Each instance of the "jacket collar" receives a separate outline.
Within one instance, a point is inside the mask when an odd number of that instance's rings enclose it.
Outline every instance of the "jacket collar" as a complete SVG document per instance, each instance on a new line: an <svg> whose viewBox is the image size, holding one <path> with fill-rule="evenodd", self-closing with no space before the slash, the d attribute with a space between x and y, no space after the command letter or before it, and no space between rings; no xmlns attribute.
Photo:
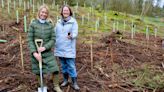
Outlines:
<svg viewBox="0 0 164 92"><path fill-rule="evenodd" d="M65 23L74 23L74 18L72 16L71 19ZM59 19L58 22L61 23L62 23L62 19Z"/></svg>
<svg viewBox="0 0 164 92"><path fill-rule="evenodd" d="M36 21L41 24L49 24L48 20L45 21L45 23L41 23L38 18Z"/></svg>

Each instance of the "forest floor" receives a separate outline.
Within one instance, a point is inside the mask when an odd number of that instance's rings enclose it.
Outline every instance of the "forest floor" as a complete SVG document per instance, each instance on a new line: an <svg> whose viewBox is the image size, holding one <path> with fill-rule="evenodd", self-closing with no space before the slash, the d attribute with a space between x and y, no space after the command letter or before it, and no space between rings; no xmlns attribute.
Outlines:
<svg viewBox="0 0 164 92"><path fill-rule="evenodd" d="M78 83L80 87L80 92L164 92L164 51L161 46L162 39L159 37L150 36L149 42L145 39L145 35L141 33L137 33L132 40L129 33L125 32L121 32L117 31L119 32L113 33L106 32L102 33L97 32L92 38L93 40L92 48L93 46L92 54L93 52L93 62L91 62L91 35L87 36L85 32L79 33L79 37L77 41L77 54L76 63L78 75ZM22 25L17 25L13 22L8 22L10 23L6 23L6 31L4 32L1 31L0 39L5 39L9 42L4 43L0 43L0 92L36 92L39 86L35 75L31 71L31 67L30 56L28 47L27 43L27 33L20 31L22 38L23 49L24 61L24 72L22 69L21 64L20 47L18 33L12 29L12 25L21 29ZM46 75L47 84L49 92L53 92L52 82L50 79L50 74ZM69 86L62 89L66 92L76 92ZM62 75L60 72L60 82L62 82Z"/></svg>

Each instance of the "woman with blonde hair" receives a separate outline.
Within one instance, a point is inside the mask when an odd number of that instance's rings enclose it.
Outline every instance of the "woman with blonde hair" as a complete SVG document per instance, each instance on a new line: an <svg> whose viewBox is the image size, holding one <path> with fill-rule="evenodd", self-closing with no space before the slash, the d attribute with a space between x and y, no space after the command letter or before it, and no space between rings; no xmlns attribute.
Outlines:
<svg viewBox="0 0 164 92"><path fill-rule="evenodd" d="M39 61L42 61L42 68L43 74L50 73L51 73L53 77L54 90L57 92L62 92L62 91L59 86L59 68L56 61L55 62L55 58L53 54L52 49L54 46L55 39L54 28L51 22L46 19L48 19L49 11L47 6L46 5L42 5L38 10L37 19L34 19L31 23L29 27L28 38L28 42L30 51L32 67L32 72L36 74L38 79L38 81L40 81L39 76L40 72L39 71ZM35 42L36 39L41 39L43 40L43 44L42 47L36 47ZM39 54L40 53L42 54Z"/></svg>

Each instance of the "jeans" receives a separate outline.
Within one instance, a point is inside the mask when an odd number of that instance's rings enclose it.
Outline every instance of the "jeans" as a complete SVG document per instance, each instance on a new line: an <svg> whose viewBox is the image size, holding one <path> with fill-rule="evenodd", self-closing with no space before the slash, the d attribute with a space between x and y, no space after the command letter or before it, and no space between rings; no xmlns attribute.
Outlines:
<svg viewBox="0 0 164 92"><path fill-rule="evenodd" d="M75 63L75 58L71 58L59 57L59 58L61 65L62 69L62 73L65 73L63 74L68 73L70 77L77 77L77 75Z"/></svg>

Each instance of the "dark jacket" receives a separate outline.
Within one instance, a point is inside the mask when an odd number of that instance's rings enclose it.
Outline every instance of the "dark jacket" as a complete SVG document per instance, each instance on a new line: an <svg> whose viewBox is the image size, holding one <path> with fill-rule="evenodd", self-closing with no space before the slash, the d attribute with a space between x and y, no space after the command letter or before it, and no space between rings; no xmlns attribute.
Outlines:
<svg viewBox="0 0 164 92"><path fill-rule="evenodd" d="M54 47L55 41L55 37L54 28L51 22L46 21L45 23L40 23L39 20L35 19L37 20L33 20L29 27L28 38L28 42L31 56L32 68L32 72L36 74L39 74L39 63L35 58L33 55L34 52L37 52L37 49L35 45L35 39L43 39L43 47L47 48L46 49L45 51L40 54L42 54L43 73L49 73L47 72L51 73L56 71L60 71L59 70L58 66L55 60L55 58L51 49Z"/></svg>

